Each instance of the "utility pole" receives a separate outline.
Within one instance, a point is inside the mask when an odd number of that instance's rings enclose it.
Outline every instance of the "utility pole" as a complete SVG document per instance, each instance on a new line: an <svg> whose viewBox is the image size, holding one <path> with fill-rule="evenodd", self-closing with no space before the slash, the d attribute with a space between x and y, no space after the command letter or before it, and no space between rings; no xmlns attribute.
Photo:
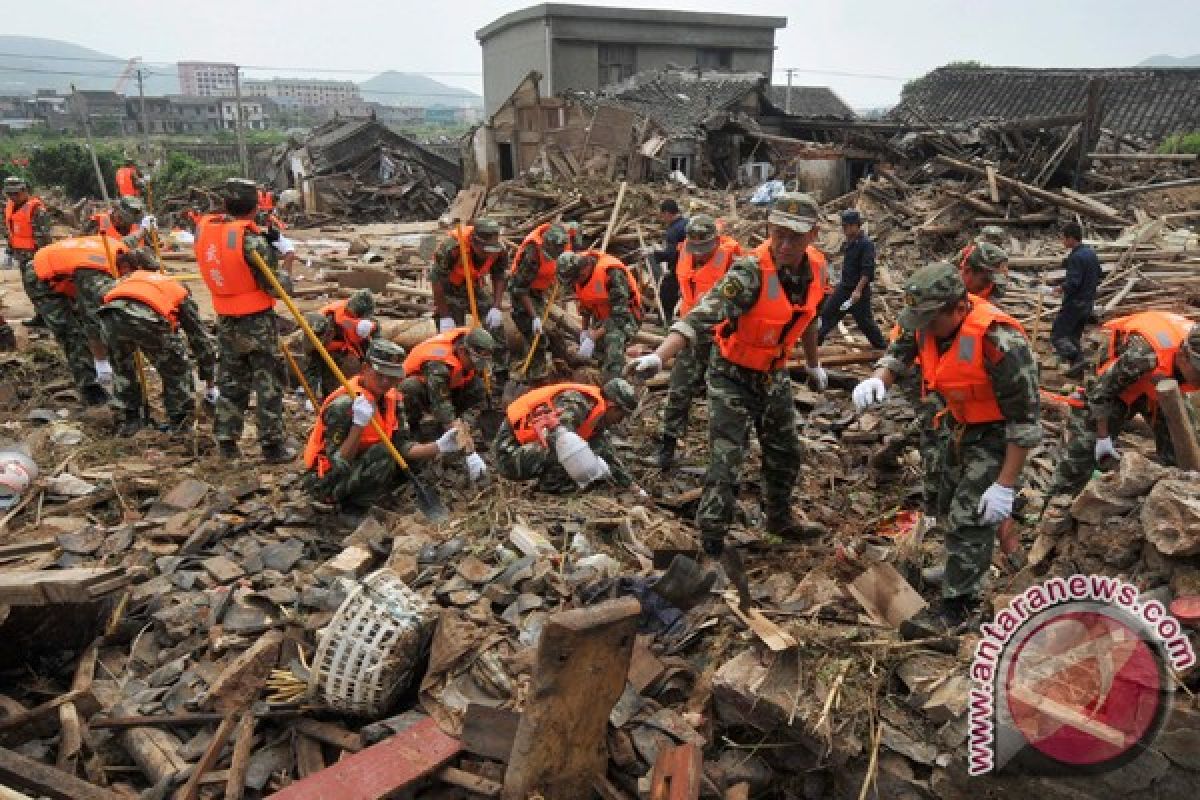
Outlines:
<svg viewBox="0 0 1200 800"><path fill-rule="evenodd" d="M80 116L84 130L93 166L104 202L109 204L110 200L103 174L100 167L92 135L88 116L83 99L72 82L72 99Z"/></svg>
<svg viewBox="0 0 1200 800"><path fill-rule="evenodd" d="M785 97L785 113L790 114L791 110L793 75L797 70L793 68L788 68L785 70L787 77L787 87Z"/></svg>
<svg viewBox="0 0 1200 800"><path fill-rule="evenodd" d="M240 68L235 65L234 70L235 98L236 107L235 114L235 124L237 143L242 177L250 178L247 152L243 130L242 107L242 98L240 86Z"/></svg>
<svg viewBox="0 0 1200 800"><path fill-rule="evenodd" d="M140 119L144 142L144 148L146 152L146 157L149 161L152 157L150 135L143 81L143 70L139 67L136 74L138 87L140 106Z"/></svg>

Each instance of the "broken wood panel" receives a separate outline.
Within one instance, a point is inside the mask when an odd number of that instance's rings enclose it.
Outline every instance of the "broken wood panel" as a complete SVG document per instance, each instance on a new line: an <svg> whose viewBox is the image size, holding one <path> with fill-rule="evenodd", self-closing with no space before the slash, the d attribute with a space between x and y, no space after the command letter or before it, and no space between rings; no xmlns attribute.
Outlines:
<svg viewBox="0 0 1200 800"><path fill-rule="evenodd" d="M122 800L122 796L90 784L53 767L43 764L4 748L0 748L0 781L11 787L53 800Z"/></svg>
<svg viewBox="0 0 1200 800"><path fill-rule="evenodd" d="M650 800L698 800L703 776L702 765L702 751L694 744L689 743L661 751L653 768L650 795Z"/></svg>
<svg viewBox="0 0 1200 800"><path fill-rule="evenodd" d="M880 562L871 566L846 588L876 622L898 629L903 622L909 619L928 604L889 563Z"/></svg>
<svg viewBox="0 0 1200 800"><path fill-rule="evenodd" d="M511 710L496 708L473 703L469 705L463 719L462 743L467 752L504 763L508 763L520 720L520 714Z"/></svg>
<svg viewBox="0 0 1200 800"><path fill-rule="evenodd" d="M18 606L36 606L60 603L88 603L126 584L127 577L121 568L72 568L47 570L23 570L0 572L0 604Z"/></svg>

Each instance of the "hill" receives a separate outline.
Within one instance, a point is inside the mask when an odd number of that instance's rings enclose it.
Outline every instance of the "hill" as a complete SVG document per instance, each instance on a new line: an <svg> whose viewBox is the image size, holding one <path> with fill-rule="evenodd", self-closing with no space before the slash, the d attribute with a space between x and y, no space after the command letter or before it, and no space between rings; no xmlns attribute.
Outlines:
<svg viewBox="0 0 1200 800"><path fill-rule="evenodd" d="M1137 65L1141 67L1200 67L1200 54L1184 57L1178 57L1161 54L1150 57Z"/></svg>
<svg viewBox="0 0 1200 800"><path fill-rule="evenodd" d="M112 90L126 65L126 59L58 40L14 35L0 35L0 94L31 94L40 89L53 89L63 93L69 92L72 82L80 89ZM159 66L145 72L145 93L152 96L179 92L178 79L173 68ZM126 88L126 93L136 93L136 83L132 78Z"/></svg>
<svg viewBox="0 0 1200 800"><path fill-rule="evenodd" d="M359 83L365 100L393 106L420 106L483 107L482 97L465 89L450 86L420 74L387 71Z"/></svg>

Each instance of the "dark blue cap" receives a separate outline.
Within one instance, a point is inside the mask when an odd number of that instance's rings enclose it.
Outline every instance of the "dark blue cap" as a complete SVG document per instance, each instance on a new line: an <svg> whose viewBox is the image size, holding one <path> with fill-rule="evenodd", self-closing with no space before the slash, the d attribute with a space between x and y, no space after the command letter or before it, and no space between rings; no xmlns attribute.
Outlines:
<svg viewBox="0 0 1200 800"><path fill-rule="evenodd" d="M863 219L861 213L855 209L849 209L843 211L840 216L841 224L861 224Z"/></svg>

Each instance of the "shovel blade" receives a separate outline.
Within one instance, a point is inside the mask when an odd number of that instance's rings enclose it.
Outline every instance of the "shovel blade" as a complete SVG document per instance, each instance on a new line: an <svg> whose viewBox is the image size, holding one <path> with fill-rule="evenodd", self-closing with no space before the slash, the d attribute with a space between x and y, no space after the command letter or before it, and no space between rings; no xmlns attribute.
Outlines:
<svg viewBox="0 0 1200 800"><path fill-rule="evenodd" d="M410 472L408 476L414 489L415 500L418 510L433 522L443 522L449 518L448 510L435 489L422 481L414 474Z"/></svg>

